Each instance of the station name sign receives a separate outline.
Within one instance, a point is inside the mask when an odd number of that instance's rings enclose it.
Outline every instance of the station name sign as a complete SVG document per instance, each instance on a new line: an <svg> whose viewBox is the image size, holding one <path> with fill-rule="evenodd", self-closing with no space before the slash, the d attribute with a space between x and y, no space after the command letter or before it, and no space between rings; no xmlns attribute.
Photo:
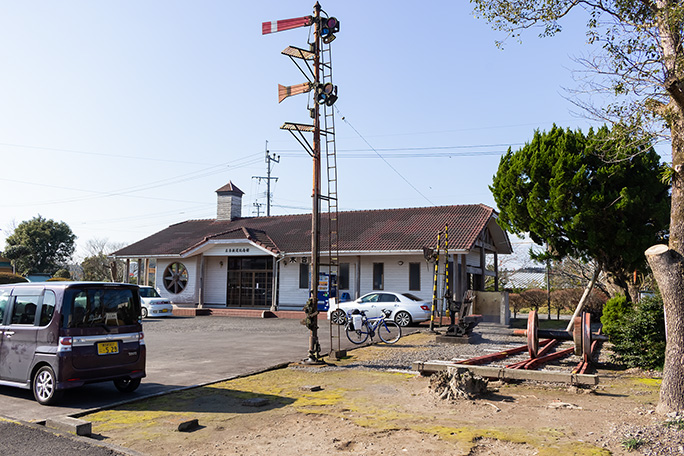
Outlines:
<svg viewBox="0 0 684 456"><path fill-rule="evenodd" d="M249 247L244 247L242 248L225 248L225 253L247 253L251 250L250 249Z"/></svg>

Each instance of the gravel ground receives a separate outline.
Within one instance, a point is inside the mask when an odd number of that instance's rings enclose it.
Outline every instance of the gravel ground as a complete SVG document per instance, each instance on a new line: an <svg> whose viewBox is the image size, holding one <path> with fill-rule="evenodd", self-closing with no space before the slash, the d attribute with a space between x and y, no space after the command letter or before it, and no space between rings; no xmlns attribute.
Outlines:
<svg viewBox="0 0 684 456"><path fill-rule="evenodd" d="M376 350L373 355L357 362L322 369L346 369L353 368L410 370L414 362L436 360L461 360L518 347L527 344L523 337L512 335L511 329L493 325L479 325L475 331L479 337L471 344L435 343L433 338L426 344L426 337L413 343L414 338L402 339L394 346L401 349ZM655 414L654 410L646 410L638 413L653 415L653 424L646 426L640 426L625 424L615 427L605 439L610 442L615 446L622 447L631 454L658 456L684 455L684 414L664 417ZM573 355L564 359L544 366L544 370L570 370L580 362L581 357ZM528 358L528 353L524 353L495 362L487 365L501 367ZM609 363L610 348L603 348L599 353L599 364ZM571 340L556 346L555 351L574 346ZM658 376L658 373L651 373L644 376ZM634 445L633 449L627 447L628 442ZM311 369L297 365L297 369ZM641 375L635 371L634 376ZM424 328L420 332L428 332ZM314 369L320 371L320 367Z"/></svg>
<svg viewBox="0 0 684 456"><path fill-rule="evenodd" d="M398 350L383 350L373 359L345 365L346 368L363 367L374 369L387 369L410 370L414 362L438 360L442 361L455 360L462 360L494 353L526 345L525 337L513 336L511 329L495 325L481 325L476 328L474 342L469 344L451 343L435 343L432 339L428 345L423 342L412 343L403 338L394 346L402 348ZM544 366L544 369L554 370L567 369L569 364L576 365L581 359L576 356L570 356L564 360ZM527 350L523 353L490 363L489 366L502 367L528 358ZM571 341L556 346L556 350L564 349L573 346Z"/></svg>

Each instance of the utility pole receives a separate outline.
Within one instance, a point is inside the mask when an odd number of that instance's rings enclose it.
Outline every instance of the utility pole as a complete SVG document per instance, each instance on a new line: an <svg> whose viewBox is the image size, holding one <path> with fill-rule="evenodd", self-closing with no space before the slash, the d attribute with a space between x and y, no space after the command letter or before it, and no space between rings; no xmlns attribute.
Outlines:
<svg viewBox="0 0 684 456"><path fill-rule="evenodd" d="M321 188L321 136L320 105L326 105L324 113L332 115L332 106L337 99L337 87L332 84L331 62L330 58L321 62L321 51L326 52L329 56L329 45L335 38L335 33L339 31L339 21L335 18L321 15L322 10L318 1L314 6L314 15L262 23L262 35L305 26L314 26L313 42L309 42L309 50L290 46L281 53L291 58L309 82L290 86L279 85L278 92L279 103L289 96L315 91L315 107L308 109L314 125L286 122L281 128L289 131L312 157L313 167L311 235L310 287L308 299L305 308L306 315L305 324L310 331L308 358L304 361L311 364L320 363L320 345L318 337L318 289L320 266L320 228ZM325 130L326 138L333 138L329 142L334 145L334 130ZM313 133L313 140L311 145L305 137L303 133ZM307 73L295 59L303 60ZM330 143L326 142L326 154ZM309 62L313 63L313 70Z"/></svg>
<svg viewBox="0 0 684 456"><path fill-rule="evenodd" d="M265 179L267 183L267 188L266 197L267 201L266 206L267 206L266 215L269 216L271 215L270 211L271 205L271 194L270 185L272 179L276 181L278 180L278 177L271 177L271 162L279 163L280 159L280 156L275 154L269 154L268 145L268 141L266 141L265 154L265 161L267 165L267 176L252 176L260 181ZM255 203L255 207L256 205L259 203Z"/></svg>

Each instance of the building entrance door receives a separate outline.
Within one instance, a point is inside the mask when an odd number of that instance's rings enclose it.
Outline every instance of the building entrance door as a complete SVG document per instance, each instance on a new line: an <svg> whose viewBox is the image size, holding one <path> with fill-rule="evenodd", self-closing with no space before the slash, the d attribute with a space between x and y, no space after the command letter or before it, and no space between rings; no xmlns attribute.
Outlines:
<svg viewBox="0 0 684 456"><path fill-rule="evenodd" d="M228 259L227 303L227 307L271 307L273 274L271 257L236 257Z"/></svg>

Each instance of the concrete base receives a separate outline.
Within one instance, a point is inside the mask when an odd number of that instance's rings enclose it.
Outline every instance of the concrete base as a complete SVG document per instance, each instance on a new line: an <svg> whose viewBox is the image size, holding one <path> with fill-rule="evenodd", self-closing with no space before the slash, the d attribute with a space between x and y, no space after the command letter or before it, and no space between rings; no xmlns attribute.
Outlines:
<svg viewBox="0 0 684 456"><path fill-rule="evenodd" d="M480 340L481 336L477 334L469 334L471 335L461 336L437 335L435 342L439 343L469 344L474 343Z"/></svg>
<svg viewBox="0 0 684 456"><path fill-rule="evenodd" d="M542 371L485 366L459 365L449 361L439 361L420 362L414 362L412 366L412 370L420 372L421 375L428 376L438 372L448 371L452 369L460 370L465 368L475 375L478 375L482 377L503 380L523 380L573 384L571 385L593 386L599 384L599 379L597 375L584 374L575 374L569 371Z"/></svg>
<svg viewBox="0 0 684 456"><path fill-rule="evenodd" d="M209 308L201 308L179 307L174 307L173 312L173 316L192 316L190 317L211 315L213 311Z"/></svg>
<svg viewBox="0 0 684 456"><path fill-rule="evenodd" d="M81 436L90 436L92 432L91 422L66 416L61 417L46 419L46 427L57 430L72 433Z"/></svg>
<svg viewBox="0 0 684 456"><path fill-rule="evenodd" d="M342 359L347 356L347 351L345 350L332 350L329 354L329 358L330 360L337 361Z"/></svg>

